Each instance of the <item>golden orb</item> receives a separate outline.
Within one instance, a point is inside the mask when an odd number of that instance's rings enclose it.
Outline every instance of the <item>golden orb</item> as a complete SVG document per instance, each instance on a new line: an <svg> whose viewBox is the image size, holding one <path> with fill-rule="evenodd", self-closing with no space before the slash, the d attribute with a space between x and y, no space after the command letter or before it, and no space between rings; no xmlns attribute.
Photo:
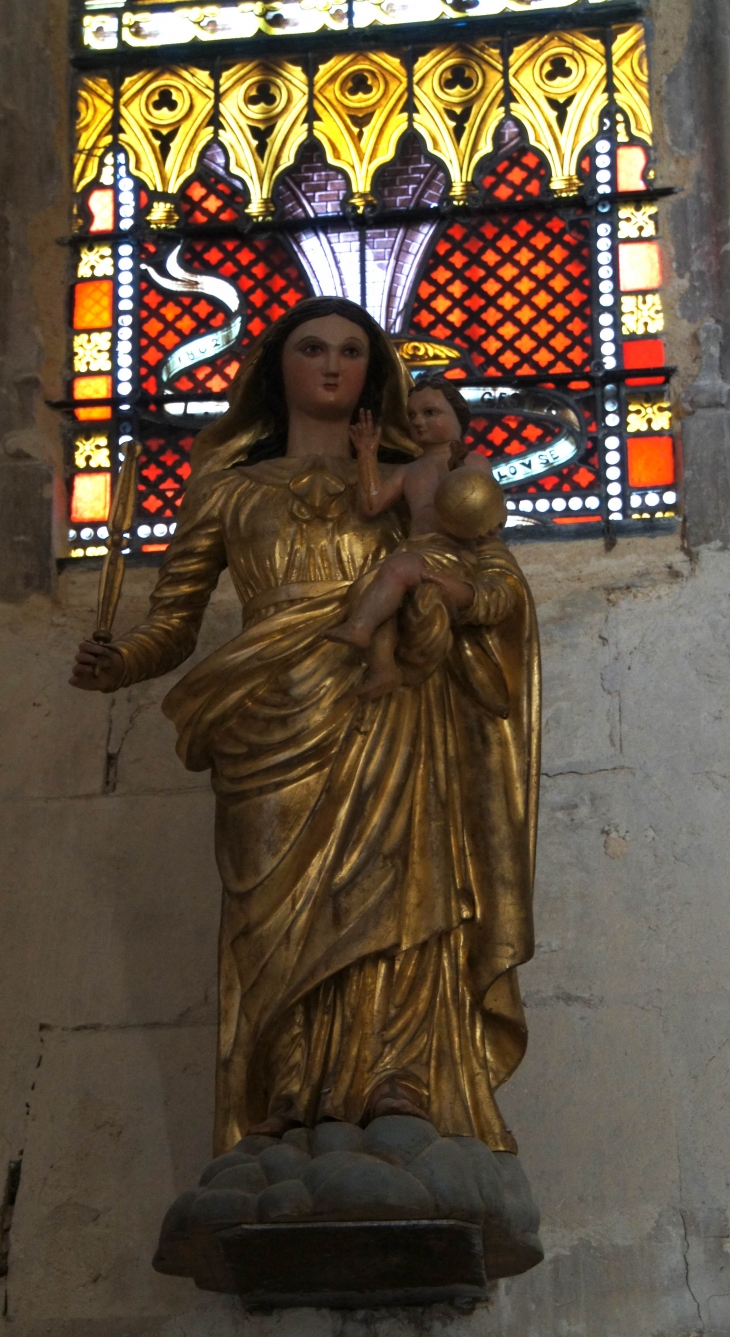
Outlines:
<svg viewBox="0 0 730 1337"><path fill-rule="evenodd" d="M507 516L503 490L491 474L466 467L456 468L439 486L434 496L434 505L444 531L458 539L474 539L486 534L504 524Z"/></svg>

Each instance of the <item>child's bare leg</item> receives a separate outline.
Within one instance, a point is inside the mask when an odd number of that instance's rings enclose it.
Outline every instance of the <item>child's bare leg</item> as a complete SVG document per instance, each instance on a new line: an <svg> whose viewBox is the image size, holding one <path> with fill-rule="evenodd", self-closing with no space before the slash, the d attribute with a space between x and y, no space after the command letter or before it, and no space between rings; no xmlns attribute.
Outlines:
<svg viewBox="0 0 730 1337"><path fill-rule="evenodd" d="M375 699L394 690L402 684L403 676L395 661L394 654L397 642L397 623L394 615L374 631L367 653L367 658L369 670L359 694L368 699Z"/></svg>
<svg viewBox="0 0 730 1337"><path fill-rule="evenodd" d="M423 560L417 553L399 552L388 557L363 595L356 610L344 623L324 633L326 638L351 644L364 649L369 648L374 631L396 613L406 593L418 586L428 570Z"/></svg>

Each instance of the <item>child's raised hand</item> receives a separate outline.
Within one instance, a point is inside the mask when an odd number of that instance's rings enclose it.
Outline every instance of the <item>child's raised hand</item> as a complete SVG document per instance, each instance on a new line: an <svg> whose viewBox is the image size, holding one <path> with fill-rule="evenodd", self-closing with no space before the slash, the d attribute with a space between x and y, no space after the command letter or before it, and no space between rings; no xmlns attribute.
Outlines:
<svg viewBox="0 0 730 1337"><path fill-rule="evenodd" d="M381 429L375 425L372 412L361 409L358 422L350 427L350 435L352 443L358 455L363 454L376 454L381 441L382 435Z"/></svg>

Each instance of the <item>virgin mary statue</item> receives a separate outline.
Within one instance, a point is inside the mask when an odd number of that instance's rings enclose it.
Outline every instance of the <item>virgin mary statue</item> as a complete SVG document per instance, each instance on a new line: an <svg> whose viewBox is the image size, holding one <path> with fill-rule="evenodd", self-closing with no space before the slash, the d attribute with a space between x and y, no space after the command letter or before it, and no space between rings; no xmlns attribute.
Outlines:
<svg viewBox="0 0 730 1337"><path fill-rule="evenodd" d="M189 672L168 694L162 708L177 728L179 757L190 770L210 769L217 802L216 852L223 885L215 1154L229 1150L248 1130L281 1137L288 1129L336 1119L364 1125L377 1116L399 1112L429 1118L440 1134L477 1136L494 1151L517 1151L493 1095L522 1059L527 1036L515 969L533 953L531 908L539 744L539 669L534 613L528 588L513 557L496 537L478 547L479 572L458 610L436 585L421 585L401 614L399 648L410 669L405 685L374 701L357 693L365 668L354 649L322 634L345 618L348 588L397 546L408 518L389 512L370 520L359 511L349 426L365 407L381 424L383 470L420 453L407 434L406 400L411 381L387 337L362 308L341 299L313 299L300 304L267 331L243 362L226 414L195 440L191 479L146 621L108 647L81 646L72 681L85 689L109 691L170 672L192 653L210 594L227 566L242 606L242 633Z"/></svg>

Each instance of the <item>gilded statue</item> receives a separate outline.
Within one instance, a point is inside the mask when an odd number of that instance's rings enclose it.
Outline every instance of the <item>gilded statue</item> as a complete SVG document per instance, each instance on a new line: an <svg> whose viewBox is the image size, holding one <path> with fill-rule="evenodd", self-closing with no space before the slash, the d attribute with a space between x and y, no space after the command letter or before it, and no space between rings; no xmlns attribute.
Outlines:
<svg viewBox="0 0 730 1337"><path fill-rule="evenodd" d="M264 334L241 365L227 412L197 437L192 454L193 471L145 622L107 646L82 644L71 681L79 688L109 692L170 672L191 656L211 592L227 566L242 607L242 633L190 670L166 695L162 708L177 728L179 756L189 770L210 770L217 803L215 847L223 886L215 1154L227 1152L251 1131L273 1138L332 1119L362 1126L391 1113L428 1119L440 1134L480 1139L494 1152L517 1152L494 1097L524 1056L527 1033L515 969L533 954L532 896L539 759L539 658L533 602L519 566L496 532L463 542L460 556L442 526L427 523L430 493L410 548L403 479L419 456L419 396L388 338L364 310L342 299L312 299L295 307ZM397 677L369 692L364 648L336 631L358 613L353 590L373 585L396 549L417 560L387 616L392 620L387 652ZM448 395L430 386L430 404L462 429ZM363 468L382 502L367 505Z"/></svg>

